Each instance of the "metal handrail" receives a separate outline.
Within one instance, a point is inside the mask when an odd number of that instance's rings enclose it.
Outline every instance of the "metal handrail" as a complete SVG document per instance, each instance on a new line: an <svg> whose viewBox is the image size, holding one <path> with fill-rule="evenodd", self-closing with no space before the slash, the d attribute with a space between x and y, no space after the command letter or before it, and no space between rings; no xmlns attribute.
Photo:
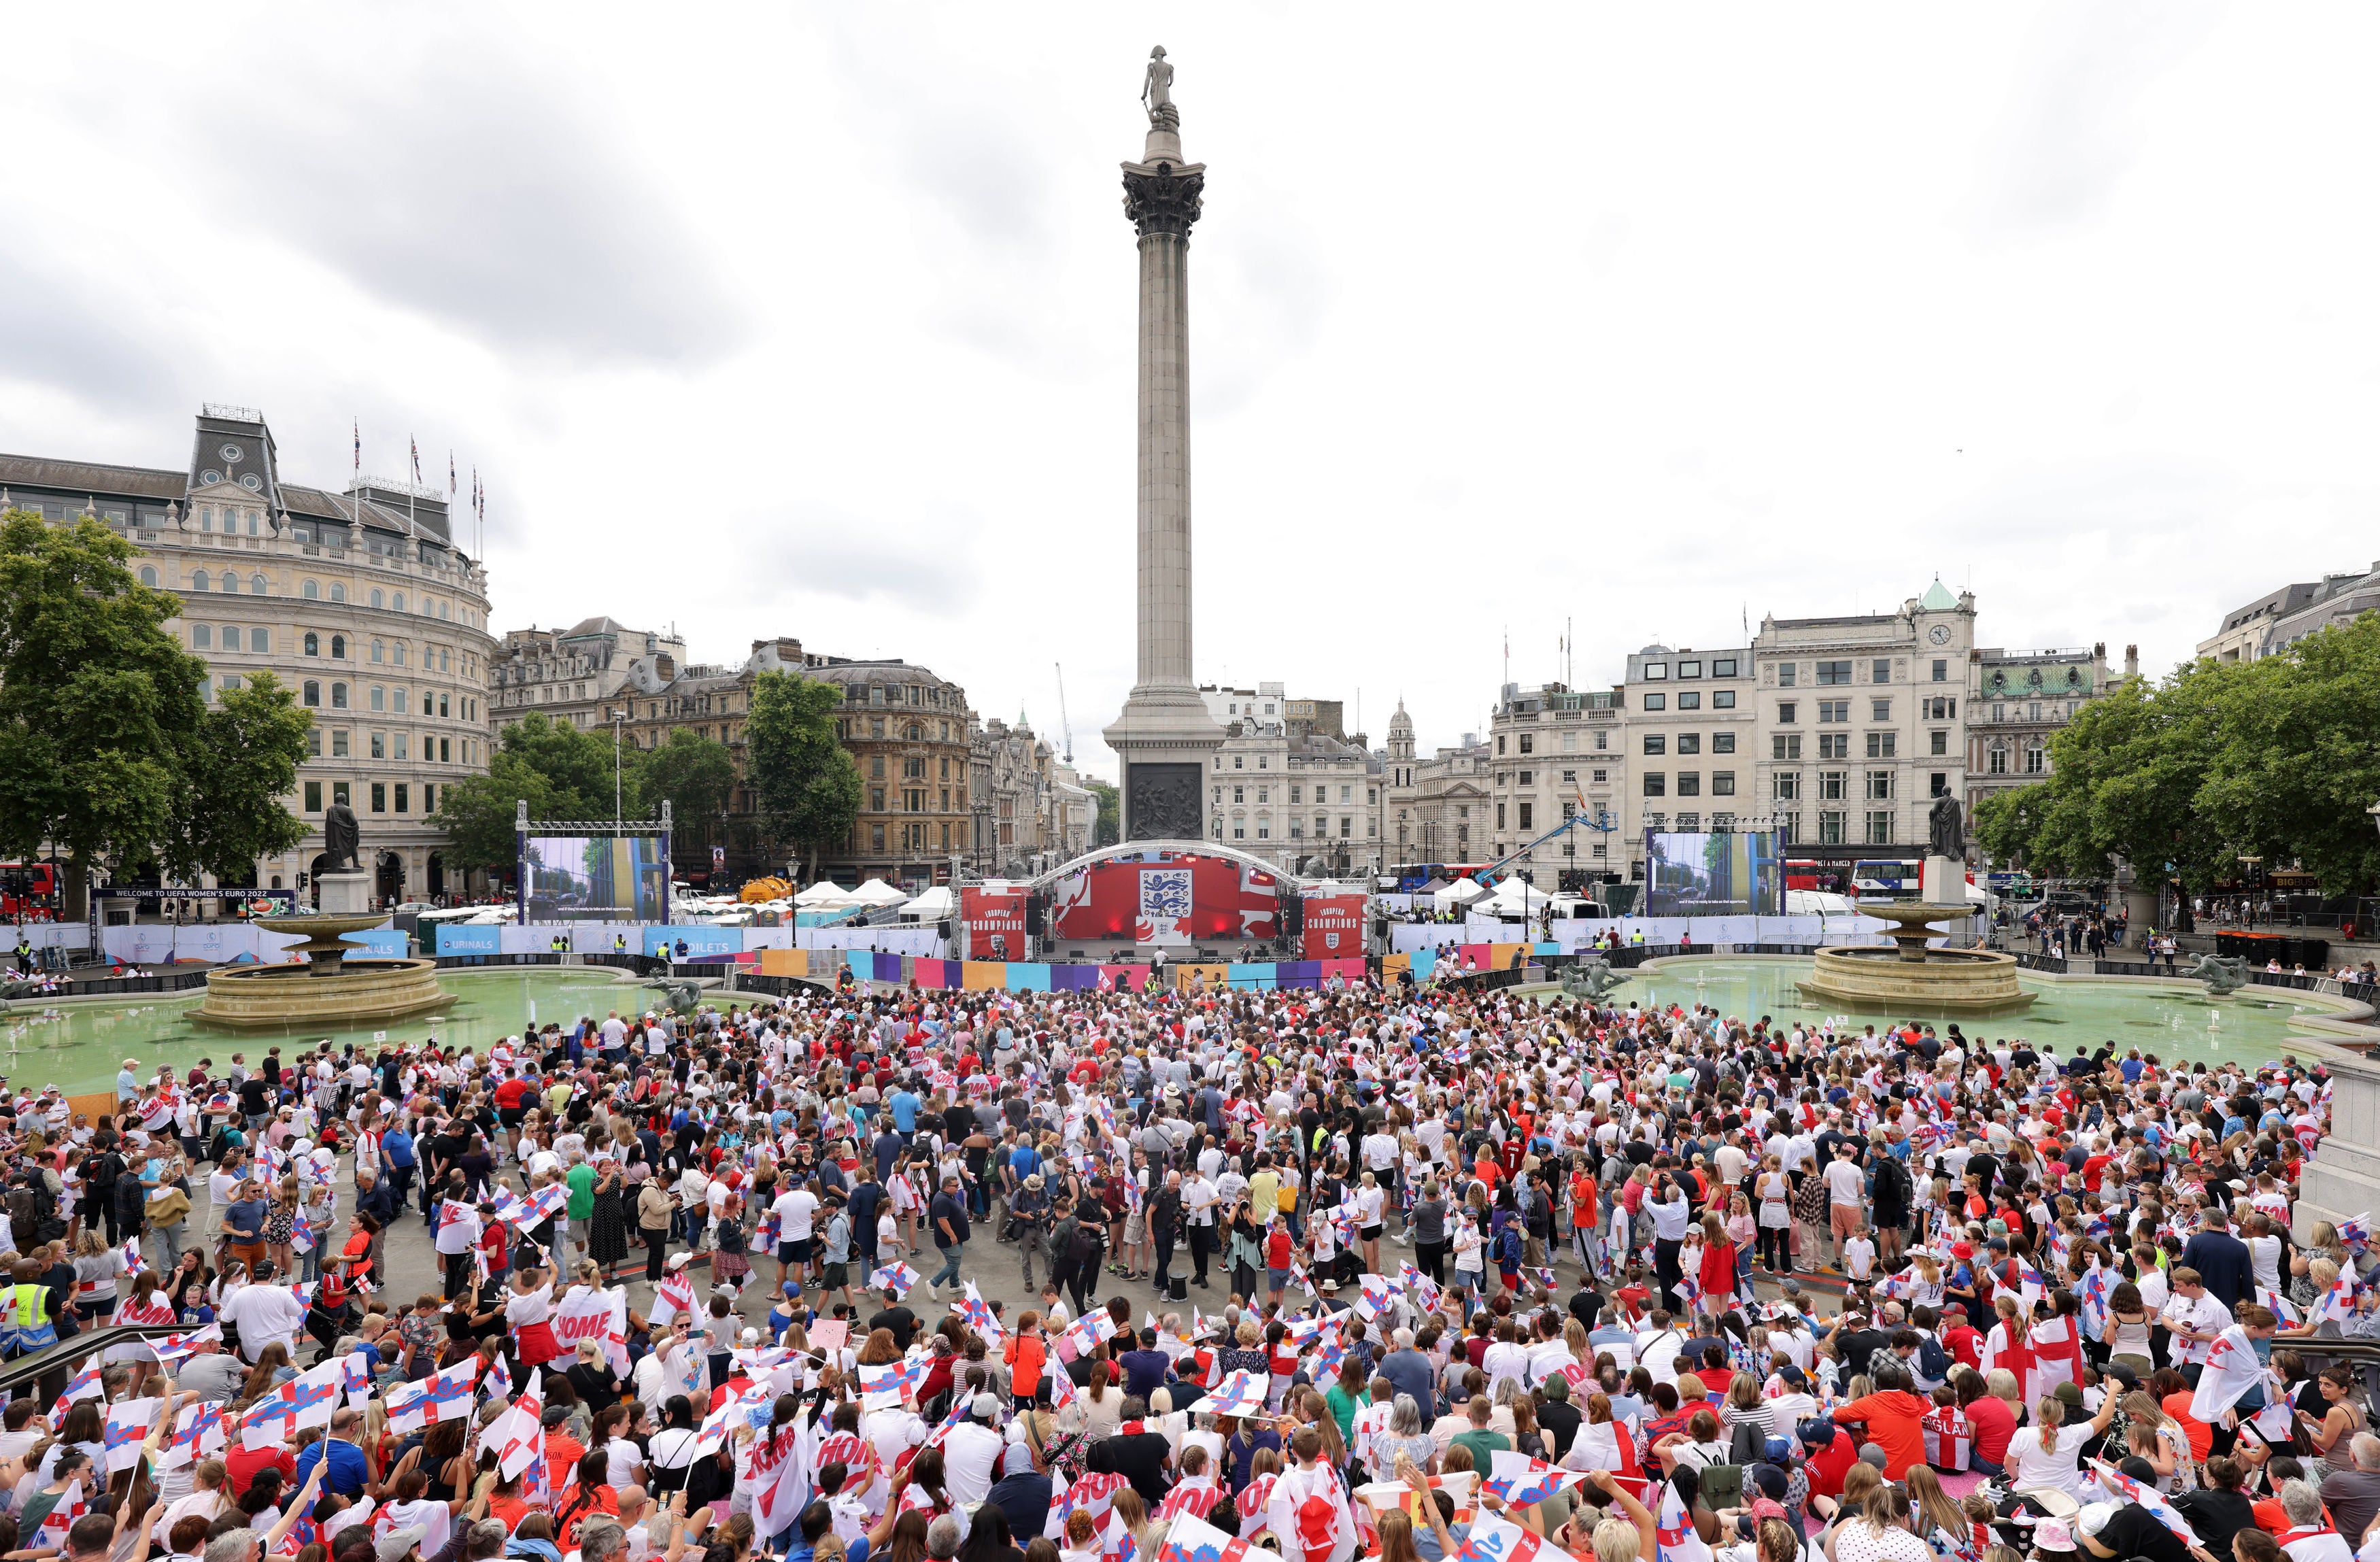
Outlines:
<svg viewBox="0 0 2380 1562"><path fill-rule="evenodd" d="M55 1374L56 1385L43 1392L51 1398L62 1391L68 1374L96 1351L146 1338L159 1338L188 1331L188 1326L177 1323L167 1325L111 1325L96 1329L84 1329L48 1348L0 1362L0 1391L12 1397Z"/></svg>

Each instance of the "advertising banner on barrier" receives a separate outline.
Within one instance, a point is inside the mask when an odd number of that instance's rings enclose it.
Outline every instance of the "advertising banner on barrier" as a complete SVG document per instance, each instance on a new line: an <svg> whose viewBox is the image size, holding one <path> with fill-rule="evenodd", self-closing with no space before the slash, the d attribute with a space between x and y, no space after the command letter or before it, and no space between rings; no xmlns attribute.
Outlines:
<svg viewBox="0 0 2380 1562"><path fill-rule="evenodd" d="M1027 891L1023 886L1000 886L964 887L961 891L961 918L968 930L967 954L976 961L1002 961L1025 954L1027 949L1026 929Z"/></svg>
<svg viewBox="0 0 2380 1562"><path fill-rule="evenodd" d="M1326 960L1359 956L1363 951L1366 897L1360 895L1306 896L1303 902L1304 925L1302 950L1306 960Z"/></svg>
<svg viewBox="0 0 2380 1562"><path fill-rule="evenodd" d="M439 956L492 956L501 952L500 934L506 929L498 925L475 925L436 924L434 951Z"/></svg>
<svg viewBox="0 0 2380 1562"><path fill-rule="evenodd" d="M695 960L712 959L742 952L743 943L741 927L685 925L643 927L641 954L664 958Z"/></svg>
<svg viewBox="0 0 2380 1562"><path fill-rule="evenodd" d="M580 923L570 925L571 951L577 954L641 953L640 930L636 925L617 923Z"/></svg>
<svg viewBox="0 0 2380 1562"><path fill-rule="evenodd" d="M346 935L343 940L355 947L356 952L376 958L405 958L410 953L408 935L390 926L383 926Z"/></svg>

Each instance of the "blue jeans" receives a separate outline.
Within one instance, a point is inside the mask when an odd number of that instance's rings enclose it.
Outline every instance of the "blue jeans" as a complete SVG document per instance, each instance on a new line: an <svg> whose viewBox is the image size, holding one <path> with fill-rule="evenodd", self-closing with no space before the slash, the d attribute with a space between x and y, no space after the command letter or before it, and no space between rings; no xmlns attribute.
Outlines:
<svg viewBox="0 0 2380 1562"><path fill-rule="evenodd" d="M957 1284L960 1278L960 1268L964 1256L965 1243L944 1245L937 1242L938 1249L944 1256L944 1266L933 1276L929 1282L931 1287L939 1288L947 1283Z"/></svg>

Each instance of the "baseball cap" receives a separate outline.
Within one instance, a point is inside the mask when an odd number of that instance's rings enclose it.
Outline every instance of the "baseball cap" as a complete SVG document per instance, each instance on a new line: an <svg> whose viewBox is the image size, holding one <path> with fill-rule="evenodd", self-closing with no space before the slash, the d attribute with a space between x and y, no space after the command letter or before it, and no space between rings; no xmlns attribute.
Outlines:
<svg viewBox="0 0 2380 1562"><path fill-rule="evenodd" d="M377 1562L401 1562L427 1537L427 1527L422 1525L408 1525L392 1531L379 1541L375 1549Z"/></svg>
<svg viewBox="0 0 2380 1562"><path fill-rule="evenodd" d="M999 1398L995 1395L987 1392L977 1394L971 1401L970 1410L973 1418L988 1421L996 1419L1000 1412L1001 1405Z"/></svg>
<svg viewBox="0 0 2380 1562"><path fill-rule="evenodd" d="M2073 1526L2077 1534L2085 1537L2097 1536L2111 1520L2117 1511L2116 1505L2101 1502L2083 1506L2073 1518Z"/></svg>

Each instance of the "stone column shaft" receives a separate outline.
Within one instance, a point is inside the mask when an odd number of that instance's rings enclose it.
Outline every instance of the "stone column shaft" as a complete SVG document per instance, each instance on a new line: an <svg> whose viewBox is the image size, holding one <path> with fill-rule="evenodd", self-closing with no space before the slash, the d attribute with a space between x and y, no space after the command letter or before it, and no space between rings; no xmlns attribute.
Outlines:
<svg viewBox="0 0 2380 1562"><path fill-rule="evenodd" d="M1191 513L1187 339L1187 233L1160 230L1144 232L1138 241L1140 262L1138 361L1137 530L1137 683L1141 686L1193 684Z"/></svg>

